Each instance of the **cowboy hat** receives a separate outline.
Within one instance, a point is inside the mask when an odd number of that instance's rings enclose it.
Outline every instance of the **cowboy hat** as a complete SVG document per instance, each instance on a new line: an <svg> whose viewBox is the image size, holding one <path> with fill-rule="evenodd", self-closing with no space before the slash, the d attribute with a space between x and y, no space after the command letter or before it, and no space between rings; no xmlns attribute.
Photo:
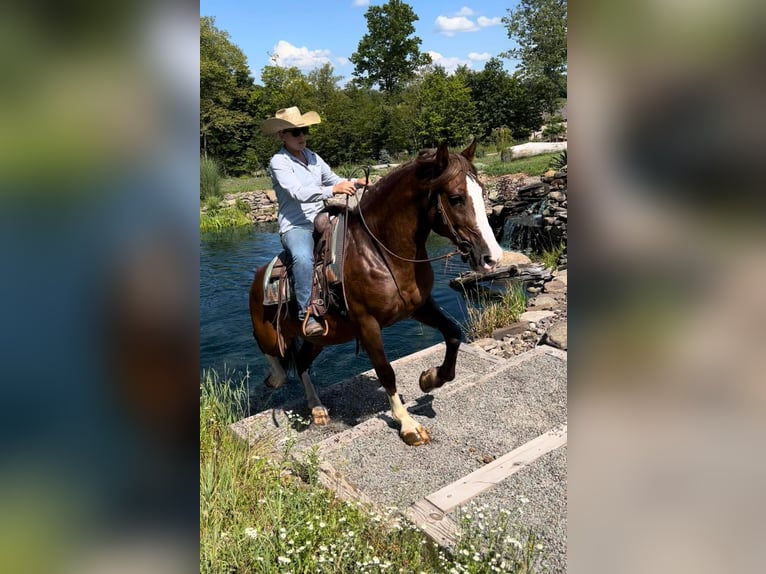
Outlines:
<svg viewBox="0 0 766 574"><path fill-rule="evenodd" d="M300 127L308 126L320 123L321 119L316 111L309 111L302 115L298 107L291 107L278 110L273 118L269 118L262 123L261 127L263 134L273 134L283 130Z"/></svg>

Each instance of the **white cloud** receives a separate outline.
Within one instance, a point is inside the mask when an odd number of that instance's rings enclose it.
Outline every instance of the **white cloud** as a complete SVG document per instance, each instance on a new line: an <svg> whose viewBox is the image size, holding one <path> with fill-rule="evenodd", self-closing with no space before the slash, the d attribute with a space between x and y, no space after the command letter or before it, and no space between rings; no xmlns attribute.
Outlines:
<svg viewBox="0 0 766 574"><path fill-rule="evenodd" d="M453 36L461 32L471 32L476 31L479 29L476 24L467 18L462 16L451 18L443 16L437 16L435 23L436 31L447 36Z"/></svg>
<svg viewBox="0 0 766 574"><path fill-rule="evenodd" d="M472 52L468 54L468 56L469 60L474 61L484 61L488 60L492 57L490 53L485 52L481 53Z"/></svg>
<svg viewBox="0 0 766 574"><path fill-rule="evenodd" d="M478 25L483 28L485 27L494 26L502 24L502 20L501 17L488 18L481 16L477 20Z"/></svg>
<svg viewBox="0 0 766 574"><path fill-rule="evenodd" d="M273 48L272 56L272 60L276 66L285 67L290 67L294 66L302 70L309 70L320 67L326 63L330 63L330 50L310 50L306 47L297 47L284 40L280 40Z"/></svg>
<svg viewBox="0 0 766 574"><path fill-rule="evenodd" d="M474 14L474 11L470 8L465 6L461 8L461 10L455 15L460 16L469 16Z"/></svg>
<svg viewBox="0 0 766 574"><path fill-rule="evenodd" d="M354 0L353 5L357 7L364 7L369 5L370 1L371 0Z"/></svg>
<svg viewBox="0 0 766 574"><path fill-rule="evenodd" d="M471 67L471 62L467 60L463 60L456 57L446 57L437 52L429 51L428 53L431 57L433 64L443 67L448 74L452 74L459 66L464 65Z"/></svg>

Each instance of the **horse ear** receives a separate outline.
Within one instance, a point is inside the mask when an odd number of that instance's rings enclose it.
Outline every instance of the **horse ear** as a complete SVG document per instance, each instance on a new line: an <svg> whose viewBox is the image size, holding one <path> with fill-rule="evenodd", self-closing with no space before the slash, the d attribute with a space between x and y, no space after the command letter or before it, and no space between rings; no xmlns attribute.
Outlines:
<svg viewBox="0 0 766 574"><path fill-rule="evenodd" d="M475 137L469 146L461 152L461 155L466 158L469 162L473 162L473 160L475 153L477 143Z"/></svg>
<svg viewBox="0 0 766 574"><path fill-rule="evenodd" d="M439 145L437 150L436 159L436 167L440 173L445 170L449 163L449 151L447 142L443 141Z"/></svg>

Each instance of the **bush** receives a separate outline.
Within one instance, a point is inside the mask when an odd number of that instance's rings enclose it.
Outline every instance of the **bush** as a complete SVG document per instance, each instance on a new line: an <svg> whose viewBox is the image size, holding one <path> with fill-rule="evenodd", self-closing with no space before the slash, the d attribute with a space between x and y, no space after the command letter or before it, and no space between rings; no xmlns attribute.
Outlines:
<svg viewBox="0 0 766 574"><path fill-rule="evenodd" d="M220 170L218 164L214 159L206 157L200 157L200 199L205 200L211 197L221 197L222 195L220 188L221 180Z"/></svg>

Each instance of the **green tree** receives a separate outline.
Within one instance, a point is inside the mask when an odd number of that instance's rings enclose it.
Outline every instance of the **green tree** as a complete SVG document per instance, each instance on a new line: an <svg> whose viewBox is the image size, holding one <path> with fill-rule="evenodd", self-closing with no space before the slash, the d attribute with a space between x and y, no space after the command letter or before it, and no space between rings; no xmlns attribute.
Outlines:
<svg viewBox="0 0 766 574"><path fill-rule="evenodd" d="M409 106L408 114L410 118L413 148L435 147L444 140L451 146L463 145L476 131L476 111L469 88L465 85L461 76L448 76L444 68L436 65L408 92Z"/></svg>
<svg viewBox="0 0 766 574"><path fill-rule="evenodd" d="M415 31L413 23L419 19L410 6L400 0L390 0L385 4L378 6L370 6L365 14L368 31L359 42L357 50L349 59L355 66L353 74L361 86L370 88L376 85L385 93L392 94L400 90L407 81L413 78L420 67L432 63L429 54L420 52L421 39L413 35Z"/></svg>
<svg viewBox="0 0 766 574"><path fill-rule="evenodd" d="M246 169L242 162L253 126L253 119L248 110L249 102L253 84L246 58L241 50L230 41L227 33L216 28L214 18L207 16L200 18L200 146L202 156L207 157L209 153L219 159L227 171L240 171Z"/></svg>
<svg viewBox="0 0 766 574"><path fill-rule="evenodd" d="M548 112L555 113L559 98L565 98L567 93L567 0L521 0L516 8L507 10L509 15L503 18L509 37L517 41L518 47L507 51L503 56L519 59L521 76L523 80L535 85L534 90L538 92Z"/></svg>

